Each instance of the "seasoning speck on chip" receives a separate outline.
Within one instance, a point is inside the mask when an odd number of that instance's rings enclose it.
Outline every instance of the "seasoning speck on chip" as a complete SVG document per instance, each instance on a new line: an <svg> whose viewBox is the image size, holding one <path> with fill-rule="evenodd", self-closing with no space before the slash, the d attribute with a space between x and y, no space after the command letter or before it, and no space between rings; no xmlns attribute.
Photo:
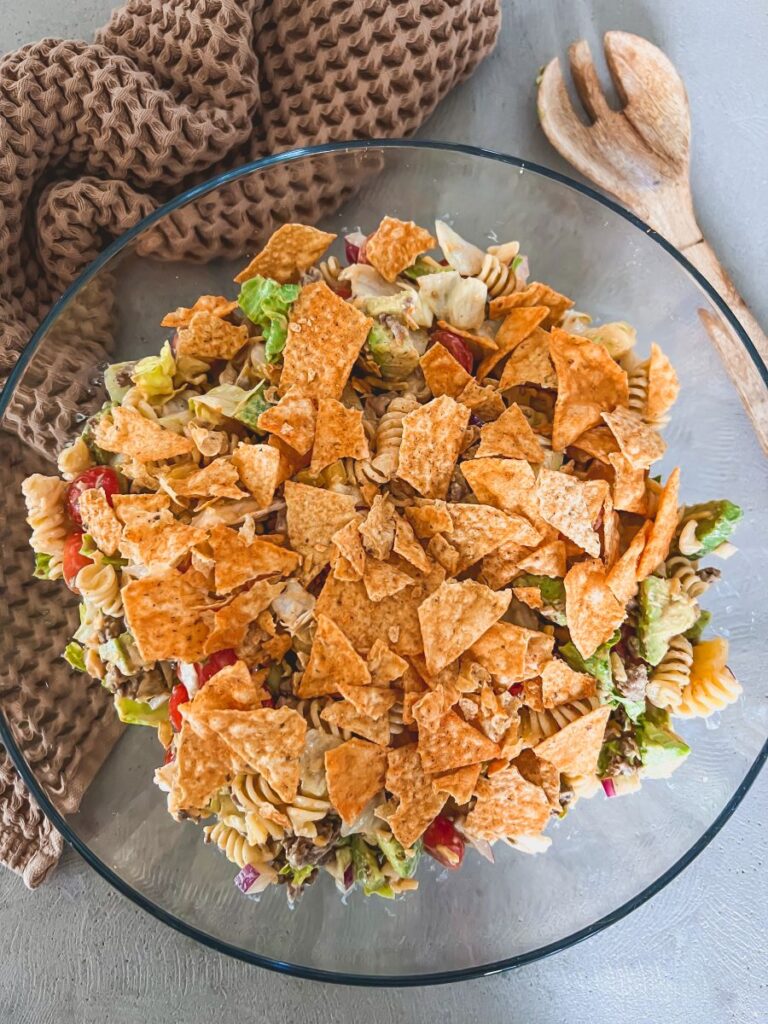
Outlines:
<svg viewBox="0 0 768 1024"><path fill-rule="evenodd" d="M405 416L402 425L402 438L399 452L398 477L411 485L423 496L429 498L445 498L453 471L460 451L464 432L470 417L469 409L457 403L446 394Z"/></svg>

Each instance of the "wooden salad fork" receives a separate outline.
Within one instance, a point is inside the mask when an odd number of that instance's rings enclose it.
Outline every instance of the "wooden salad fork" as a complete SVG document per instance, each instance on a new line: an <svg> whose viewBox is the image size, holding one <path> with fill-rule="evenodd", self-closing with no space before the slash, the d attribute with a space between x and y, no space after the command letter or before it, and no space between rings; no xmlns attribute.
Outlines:
<svg viewBox="0 0 768 1024"><path fill-rule="evenodd" d="M608 31L603 38L607 65L623 107L617 112L607 104L586 40L573 43L568 52L573 85L592 124L585 125L572 107L558 57L550 61L541 75L538 92L538 115L545 134L557 151L587 178L612 195L676 247L703 274L730 307L752 341L764 363L768 366L768 339L696 224L690 184L690 112L685 87L674 66L662 51L642 37L621 31ZM736 384L768 449L768 402L764 386L739 339L716 317L704 309L699 314Z"/></svg>

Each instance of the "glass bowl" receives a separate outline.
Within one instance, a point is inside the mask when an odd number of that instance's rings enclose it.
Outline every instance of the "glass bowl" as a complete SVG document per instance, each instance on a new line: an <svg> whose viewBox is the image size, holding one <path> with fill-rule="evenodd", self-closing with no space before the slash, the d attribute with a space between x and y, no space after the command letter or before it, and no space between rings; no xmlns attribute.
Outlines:
<svg viewBox="0 0 768 1024"><path fill-rule="evenodd" d="M286 154L237 169L174 199L110 246L56 304L23 354L2 399L4 545L24 571L14 572L2 637L0 694L14 692L23 709L0 719L2 739L35 797L65 837L105 879L160 920L216 949L259 965L309 978L376 985L451 981L518 966L567 947L629 913L673 879L707 844L736 808L765 759L768 713L763 696L763 643L768 632L764 582L768 577L768 478L760 443L704 323L739 337L765 387L766 372L730 310L680 254L638 220L594 192L560 175L512 157L443 144L394 142L335 144ZM59 660L74 626L77 604L61 585L33 580L19 481L24 474L42 468L105 398L99 372L110 362L156 352L167 333L158 326L163 314L203 293L235 294L232 277L280 220L304 220L336 232L372 228L385 213L429 225L440 216L477 244L518 239L536 278L550 283L598 319L626 319L637 328L641 353L658 340L677 367L683 388L666 435L669 445L662 472L682 463L684 500L728 497L746 510L736 538L739 550L708 597L717 630L731 639L731 667L744 685L744 697L717 718L681 723L694 752L670 781L651 782L630 799L581 801L576 811L548 829L554 843L544 856L528 856L497 844L495 866L470 851L460 872L448 873L433 862L423 868L418 892L394 903L355 895L345 904L325 876L290 911L281 890L268 891L257 903L242 896L232 883L234 868L213 846L203 846L199 828L174 823L151 776L161 754L153 730L127 728L103 762L76 813L55 784L61 773L30 739L30 722L52 723L68 755L99 763L116 733L106 704L72 756L72 737L79 729L71 693L87 684ZM49 684L65 695L53 706L39 697ZM90 706L97 707L102 692L96 683Z"/></svg>

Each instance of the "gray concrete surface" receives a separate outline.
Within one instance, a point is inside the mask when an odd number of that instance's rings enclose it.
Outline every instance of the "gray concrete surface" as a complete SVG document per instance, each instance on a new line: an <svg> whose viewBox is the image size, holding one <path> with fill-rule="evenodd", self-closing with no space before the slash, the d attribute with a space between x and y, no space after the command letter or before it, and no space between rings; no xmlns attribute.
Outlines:
<svg viewBox="0 0 768 1024"><path fill-rule="evenodd" d="M768 1019L765 948L768 901L765 874L768 776L764 773L726 827L692 866L665 891L616 926L555 957L506 975L429 990L371 990L332 988L270 974L213 953L165 928L113 891L70 851L47 886L31 895L14 876L0 872L0 1021L10 1024L136 1024L204 1024L222 1019L282 1024L369 1020L381 1024L396 1022L569 1024L662 1021L666 1024L749 1022L760 1024ZM563 54L569 41L584 35L595 45L604 29L621 28L645 34L664 48L684 75L691 101L694 127L693 177L702 227L759 317L768 321L768 160L768 106L768 7L760 0L586 0L508 0L500 46L475 77L448 99L420 134L501 149L566 170L538 131L533 103L535 70L554 53ZM107 16L111 0L1 0L0 53L48 34L86 37Z"/></svg>

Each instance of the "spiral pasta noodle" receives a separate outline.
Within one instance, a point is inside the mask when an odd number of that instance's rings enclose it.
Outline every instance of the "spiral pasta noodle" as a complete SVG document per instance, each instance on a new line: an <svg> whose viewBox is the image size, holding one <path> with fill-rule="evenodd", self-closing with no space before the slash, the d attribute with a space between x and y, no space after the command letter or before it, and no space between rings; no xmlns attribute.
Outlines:
<svg viewBox="0 0 768 1024"><path fill-rule="evenodd" d="M522 736L526 746L534 746L539 742L550 737L567 725L600 705L597 696L578 700L560 705L554 708L537 711L525 706L521 709Z"/></svg>
<svg viewBox="0 0 768 1024"><path fill-rule="evenodd" d="M476 278L481 281L487 286L489 297L496 298L513 293L518 287L517 279L511 267L502 263L498 257L491 253L486 253L481 268Z"/></svg>
<svg viewBox="0 0 768 1024"><path fill-rule="evenodd" d="M677 555L667 559L665 575L669 579L676 579L680 582L681 590L692 599L697 599L706 592L710 585L708 581L701 579L697 572L698 564L684 555Z"/></svg>
<svg viewBox="0 0 768 1024"><path fill-rule="evenodd" d="M682 702L684 689L689 682L693 660L693 649L689 640L681 635L671 639L668 650L658 666L653 670L647 687L646 696L654 706L676 713Z"/></svg>
<svg viewBox="0 0 768 1024"><path fill-rule="evenodd" d="M84 600L104 614L113 617L118 617L124 612L117 573L114 567L104 562L100 563L95 562L81 568L77 575L75 583Z"/></svg>
<svg viewBox="0 0 768 1024"><path fill-rule="evenodd" d="M295 835L311 839L318 837L316 823L325 818L331 809L329 800L305 794L300 790L290 804L284 803L261 776L247 774L238 776L232 785L233 796L243 807L246 812L246 826L262 825L270 838L281 838L289 828ZM261 821L249 821L250 815L256 815Z"/></svg>
<svg viewBox="0 0 768 1024"><path fill-rule="evenodd" d="M59 471L65 480L71 480L92 466L93 462L90 451L82 437L78 437L73 443L62 450L58 457L57 464Z"/></svg>
<svg viewBox="0 0 768 1024"><path fill-rule="evenodd" d="M62 557L68 530L65 508L66 484L60 478L34 474L23 481L22 488L28 512L27 521L31 528L30 544L34 552L51 556L48 572L48 578L57 579L62 577Z"/></svg>
<svg viewBox="0 0 768 1024"><path fill-rule="evenodd" d="M376 453L371 462L371 467L380 475L382 483L391 480L396 473L399 459L399 453L403 432L403 420L406 415L419 407L418 401L410 394L392 398L378 423L376 433Z"/></svg>
<svg viewBox="0 0 768 1024"><path fill-rule="evenodd" d="M596 774L590 774L570 775L566 774L564 777L566 783L573 793L575 799L590 799L600 791L601 787L600 781Z"/></svg>
<svg viewBox="0 0 768 1024"><path fill-rule="evenodd" d="M321 718L321 712L328 703L316 698L300 700L296 705L295 710L304 717L310 727L346 741L351 738L352 734L349 730L343 729L334 723L329 722Z"/></svg>
<svg viewBox="0 0 768 1024"><path fill-rule="evenodd" d="M257 867L265 862L265 856L263 851L250 843L237 829L218 821L216 824L204 827L205 841L215 843L228 859L242 869L247 864Z"/></svg>
<svg viewBox="0 0 768 1024"><path fill-rule="evenodd" d="M334 256L330 256L327 260L321 261L319 265L319 270L323 280L331 287L338 282L340 273L343 268L338 258Z"/></svg>
<svg viewBox="0 0 768 1024"><path fill-rule="evenodd" d="M723 638L719 637L703 641L694 648L693 661L691 668L690 679L683 691L681 701L675 712L679 717L707 717L733 703L738 699L742 691L742 687L726 664L728 652L728 644Z"/></svg>

